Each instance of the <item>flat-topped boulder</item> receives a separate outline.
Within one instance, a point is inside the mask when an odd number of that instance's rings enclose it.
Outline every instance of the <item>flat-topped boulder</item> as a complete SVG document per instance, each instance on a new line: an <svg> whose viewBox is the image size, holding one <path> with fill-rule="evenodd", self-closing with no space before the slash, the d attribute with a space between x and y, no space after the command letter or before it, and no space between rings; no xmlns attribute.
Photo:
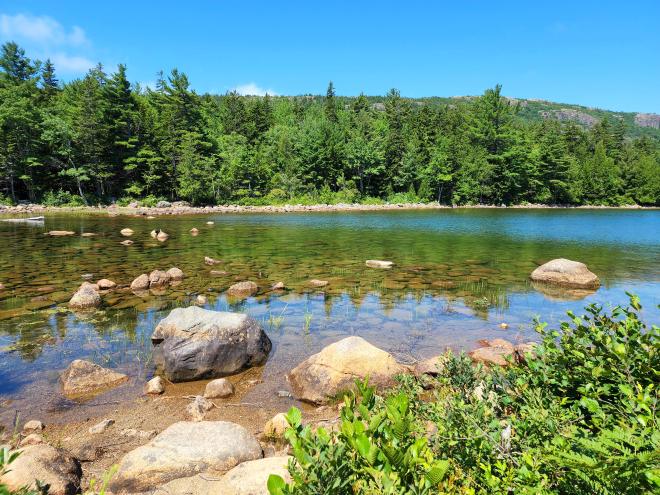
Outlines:
<svg viewBox="0 0 660 495"><path fill-rule="evenodd" d="M263 363L266 359L272 347L271 341L256 320L242 313L220 312L209 310L195 306L185 308L175 308L167 317L160 321L152 335L152 341L155 347L154 356L157 364L161 366L167 379L174 382L223 377Z"/></svg>
<svg viewBox="0 0 660 495"><path fill-rule="evenodd" d="M117 386L128 380L128 376L102 367L94 363L87 361L78 359L73 361L61 375L60 380L62 384L63 391L65 395L74 397L92 395L113 387Z"/></svg>
<svg viewBox="0 0 660 495"><path fill-rule="evenodd" d="M70 236L75 235L75 231L63 231L53 230L55 231L50 231L49 230L48 235L56 237L63 236Z"/></svg>
<svg viewBox="0 0 660 495"><path fill-rule="evenodd" d="M561 258L552 260L540 266L533 271L530 277L532 281L552 284L565 287L588 289L597 289L600 285L600 281L598 277L588 269L584 263Z"/></svg>
<svg viewBox="0 0 660 495"><path fill-rule="evenodd" d="M244 462L262 458L262 449L258 441L242 426L230 422L218 421L203 421L199 422L177 422L170 426L148 443L126 454L121 461L117 472L110 482L110 490L115 494L146 492L177 479L191 477L200 473L207 473L211 476L216 477Z"/></svg>
<svg viewBox="0 0 660 495"><path fill-rule="evenodd" d="M408 371L406 367L396 362L392 355L372 345L360 337L352 336L341 340L326 347L318 353L313 355L301 363L287 375L295 397L301 400L317 404L326 403L331 398L354 387L354 383L357 378L363 379L369 376L369 383L378 386L392 385L395 376Z"/></svg>
<svg viewBox="0 0 660 495"><path fill-rule="evenodd" d="M0 477L0 484L4 484L13 493L18 493L23 486L31 490L36 490L38 481L44 485L49 485L48 495L73 495L79 493L82 471L78 462L64 451L43 443L21 447L21 453L11 465L7 472Z"/></svg>

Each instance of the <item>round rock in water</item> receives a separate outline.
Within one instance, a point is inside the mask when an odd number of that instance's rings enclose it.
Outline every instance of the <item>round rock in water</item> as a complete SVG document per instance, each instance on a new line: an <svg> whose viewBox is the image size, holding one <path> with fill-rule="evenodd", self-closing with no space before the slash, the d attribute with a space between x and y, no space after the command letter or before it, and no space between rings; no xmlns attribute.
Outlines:
<svg viewBox="0 0 660 495"><path fill-rule="evenodd" d="M257 284L251 281L243 281L235 284L229 287L227 291L227 295L234 297L244 297L254 295L258 290Z"/></svg>
<svg viewBox="0 0 660 495"><path fill-rule="evenodd" d="M588 270L587 266L583 263L560 258L552 260L538 267L532 272L531 277L533 281L553 284L566 287L589 289L597 289L600 285L600 280L595 274Z"/></svg>
<svg viewBox="0 0 660 495"><path fill-rule="evenodd" d="M199 422L179 422L170 426L147 444L128 453L121 461L117 472L110 482L111 493L134 493L150 491L172 480L191 477L200 473L207 473L212 477L217 477L240 463L262 458L262 449L258 441L243 427L234 423L219 421L203 421Z"/></svg>
<svg viewBox="0 0 660 495"><path fill-rule="evenodd" d="M73 309L88 309L100 306L101 302L101 297L96 291L97 285L85 282L73 296L69 302L69 307Z"/></svg>
<svg viewBox="0 0 660 495"><path fill-rule="evenodd" d="M150 279L148 274L142 274L132 281L130 288L133 290L144 290L148 289L150 284Z"/></svg>
<svg viewBox="0 0 660 495"><path fill-rule="evenodd" d="M74 360L62 374L60 378L65 395L74 397L94 394L104 390L118 385L128 380L127 375L110 370L85 360Z"/></svg>
<svg viewBox="0 0 660 495"><path fill-rule="evenodd" d="M186 308L176 308L158 324L152 336L152 341L155 347L154 358L157 364L162 368L167 379L174 382L178 382L220 377L234 374L244 369L261 364L266 360L272 346L271 341L256 320L241 313L218 312L193 306Z"/></svg>

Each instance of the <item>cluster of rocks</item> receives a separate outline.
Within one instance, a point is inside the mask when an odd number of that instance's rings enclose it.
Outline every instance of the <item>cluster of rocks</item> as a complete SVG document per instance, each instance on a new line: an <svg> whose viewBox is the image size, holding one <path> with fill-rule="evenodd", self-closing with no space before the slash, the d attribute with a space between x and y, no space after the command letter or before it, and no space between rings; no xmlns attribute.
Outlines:
<svg viewBox="0 0 660 495"><path fill-rule="evenodd" d="M169 284L183 280L185 276L184 272L175 266L166 271L160 270L153 270L150 274L143 273L133 280L130 286L131 290L136 291L144 291L153 288L161 288Z"/></svg>
<svg viewBox="0 0 660 495"><path fill-rule="evenodd" d="M68 304L71 309L78 310L87 310L95 308L102 304L101 294L115 289L117 285L114 281L105 278L99 280L95 283L91 283L87 281L83 282L81 285L71 298Z"/></svg>

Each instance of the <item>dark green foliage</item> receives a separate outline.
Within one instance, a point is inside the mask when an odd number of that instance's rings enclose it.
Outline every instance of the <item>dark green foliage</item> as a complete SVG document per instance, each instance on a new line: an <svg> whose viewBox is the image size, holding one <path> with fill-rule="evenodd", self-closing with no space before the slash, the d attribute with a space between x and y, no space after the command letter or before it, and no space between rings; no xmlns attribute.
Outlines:
<svg viewBox="0 0 660 495"><path fill-rule="evenodd" d="M185 200L198 204L239 202L246 204L375 201L437 201L444 204L519 204L523 203L660 205L660 133L634 125L632 114L617 114L571 106L565 108L598 119L589 130L570 121L542 120L540 111L552 116L561 106L535 101L518 102L502 96L500 85L486 91L482 97L408 99L392 88L385 97L340 97L331 81L324 96L250 97L231 92L223 96L199 95L191 90L187 75L175 69L167 76L161 73L154 90L131 85L122 64L110 75L99 65L82 78L61 85L53 62L32 61L16 43L4 43L0 57L0 195L13 201L45 201L62 191L79 197L79 204L124 202L149 196Z"/></svg>
<svg viewBox="0 0 660 495"><path fill-rule="evenodd" d="M292 427L286 432L295 456L289 467L293 482L288 485L274 475L269 482L271 494L397 493L592 494L631 494L660 492L660 427L658 420L660 369L660 328L646 326L640 319L641 305L633 295L629 306L606 313L598 306L589 306L585 317L570 315L570 321L551 331L539 324L541 343L521 364L488 370L472 364L468 356L445 355L438 379L402 377L399 387L382 398L365 384L358 383L357 392L346 397L337 434L302 426L300 412L294 409L287 416Z"/></svg>

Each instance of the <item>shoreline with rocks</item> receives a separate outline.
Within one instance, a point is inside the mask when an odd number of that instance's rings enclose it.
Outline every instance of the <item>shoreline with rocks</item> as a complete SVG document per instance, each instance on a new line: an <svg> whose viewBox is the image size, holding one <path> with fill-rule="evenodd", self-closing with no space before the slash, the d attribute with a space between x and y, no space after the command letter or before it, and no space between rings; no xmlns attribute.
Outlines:
<svg viewBox="0 0 660 495"><path fill-rule="evenodd" d="M568 205L528 204L504 206L506 205L473 205L451 206L433 202L429 203L364 204L356 203L351 204L281 205L252 206L238 205L191 206L185 202L161 202L162 204L152 207L142 206L138 203L133 203L127 206L109 205L66 207L48 206L36 204L24 204L13 206L0 205L0 216L9 215L15 215L55 213L71 213L142 216L193 215L237 213L287 213L310 212L346 212L408 210L441 210L464 209L516 209L619 210L656 210L660 208L636 205L616 206L582 205L578 206Z"/></svg>

